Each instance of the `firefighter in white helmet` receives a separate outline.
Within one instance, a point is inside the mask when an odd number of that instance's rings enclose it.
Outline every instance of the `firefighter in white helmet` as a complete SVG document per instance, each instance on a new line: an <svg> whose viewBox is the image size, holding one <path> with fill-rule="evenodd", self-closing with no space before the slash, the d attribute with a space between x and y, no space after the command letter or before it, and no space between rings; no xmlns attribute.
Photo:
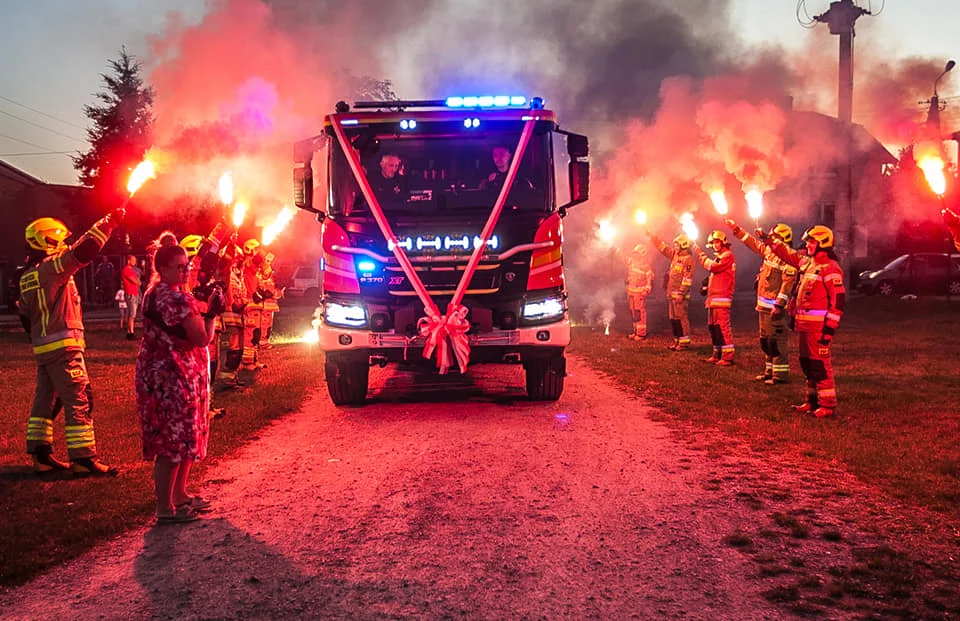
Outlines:
<svg viewBox="0 0 960 621"><path fill-rule="evenodd" d="M845 289L843 279L843 271L834 254L834 235L831 229L822 225L817 225L804 232L803 239L806 244L806 256L785 245L777 236L771 236L766 240L778 257L799 270L799 284L794 305L795 329L799 337L799 352L800 364L807 381L807 402L793 407L799 412L811 414L819 418L834 415L837 399L831 357L831 345L845 306Z"/></svg>
<svg viewBox="0 0 960 621"><path fill-rule="evenodd" d="M695 259L691 251L692 243L688 237L681 234L674 238L671 246L648 231L644 231L662 254L671 261L669 268L667 284L668 310L674 341L668 348L673 351L687 350L690 346L689 304L695 266Z"/></svg>
<svg viewBox="0 0 960 621"><path fill-rule="evenodd" d="M637 244L629 255L624 258L627 267L626 286L628 305L633 323L633 332L629 335L629 339L640 340L645 340L647 336L647 325L646 298L651 293L654 279L654 273L650 265L647 248L641 244Z"/></svg>
<svg viewBox="0 0 960 621"><path fill-rule="evenodd" d="M715 254L715 258L711 259L698 246L694 245L694 250L703 267L710 273L707 288L707 298L705 304L708 314L708 326L713 345L713 354L704 361L721 366L732 366L735 350L731 321L731 310L736 278L736 262L725 233L716 229L707 237L707 245L711 247Z"/></svg>
<svg viewBox="0 0 960 621"><path fill-rule="evenodd" d="M30 263L19 278L18 310L29 332L38 367L36 392L27 427L27 452L33 456L35 472L39 474L70 469L75 476L116 476L119 472L98 459L94 431L92 392L84 358L85 345L80 296L73 275L96 257L124 215L122 208L109 214L96 223L71 246L64 243L71 233L61 221L48 217L35 220L26 227L25 238L31 252ZM53 422L60 405L65 413L65 434L70 466L53 457Z"/></svg>
<svg viewBox="0 0 960 621"><path fill-rule="evenodd" d="M768 233L758 230L758 238L751 235L730 218L726 218L725 223L731 228L733 233L744 245L763 259L757 279L757 309L759 320L759 332L760 346L765 356L764 371L754 379L769 385L788 382L789 375L787 310L797 278L797 269L776 256L772 249L760 241L767 236L775 236L787 246L791 246L793 237L792 229L784 223L779 223L772 227Z"/></svg>

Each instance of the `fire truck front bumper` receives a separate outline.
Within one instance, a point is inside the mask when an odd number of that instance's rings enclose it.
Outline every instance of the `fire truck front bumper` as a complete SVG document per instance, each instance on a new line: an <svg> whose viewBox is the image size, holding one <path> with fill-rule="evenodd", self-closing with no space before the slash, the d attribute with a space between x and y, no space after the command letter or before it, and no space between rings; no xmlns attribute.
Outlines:
<svg viewBox="0 0 960 621"><path fill-rule="evenodd" d="M569 345L571 333L570 323L568 318L558 322L509 330L496 329L486 332L468 334L472 362L499 362L515 353L520 355L541 349L555 350ZM419 336L411 338L390 332L378 333L363 329L358 330L321 323L318 327L319 347L326 352L365 352L372 356L382 355L389 361L403 360L405 356L413 358L409 353L422 351L426 339Z"/></svg>

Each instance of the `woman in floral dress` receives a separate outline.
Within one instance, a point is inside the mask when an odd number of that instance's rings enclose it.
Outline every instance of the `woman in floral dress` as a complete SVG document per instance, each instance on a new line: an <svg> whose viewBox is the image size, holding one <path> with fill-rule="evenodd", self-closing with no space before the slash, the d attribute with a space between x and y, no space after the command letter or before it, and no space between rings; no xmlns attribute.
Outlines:
<svg viewBox="0 0 960 621"><path fill-rule="evenodd" d="M187 493L187 481L192 462L205 457L209 433L209 369L206 346L214 336L214 318L223 297L211 296L207 311L202 314L200 302L182 290L188 276L188 259L182 247L165 245L157 250L154 262L157 277L143 300L144 333L136 365L136 404L141 426L143 454L146 460L153 461L158 523L192 521L209 503Z"/></svg>

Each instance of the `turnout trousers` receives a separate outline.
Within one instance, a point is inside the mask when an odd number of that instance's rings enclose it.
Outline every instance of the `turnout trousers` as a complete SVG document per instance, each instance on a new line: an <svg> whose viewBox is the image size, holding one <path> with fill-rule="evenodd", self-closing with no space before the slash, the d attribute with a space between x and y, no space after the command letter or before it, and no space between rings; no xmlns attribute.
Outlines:
<svg viewBox="0 0 960 621"><path fill-rule="evenodd" d="M93 407L91 387L84 360L84 351L77 349L62 349L38 355L38 369L36 390L27 428L26 447L28 453L34 453L39 446L53 446L53 421L62 407L65 417L65 434L69 460L73 461L96 456L96 450L93 420L91 415Z"/></svg>
<svg viewBox="0 0 960 621"><path fill-rule="evenodd" d="M711 335L713 346L713 357L720 360L733 361L735 350L731 322L731 308L717 308L708 308L708 328Z"/></svg>
<svg viewBox="0 0 960 621"><path fill-rule="evenodd" d="M820 332L799 332L799 357L801 368L805 376L807 385L807 401L814 407L836 408L837 397L831 358L831 346L819 344Z"/></svg>
<svg viewBox="0 0 960 621"><path fill-rule="evenodd" d="M767 377L786 381L789 375L787 317L785 312L775 319L770 312L759 311L759 332L760 346L765 356L765 365L763 374Z"/></svg>
<svg viewBox="0 0 960 621"><path fill-rule="evenodd" d="M686 349L691 344L690 333L689 310L689 298L685 297L677 299L672 296L669 298L668 315L671 322L675 345Z"/></svg>
<svg viewBox="0 0 960 621"><path fill-rule="evenodd" d="M632 294L627 294L628 304L633 322L634 334L639 337L647 337L647 322L646 299L646 295Z"/></svg>

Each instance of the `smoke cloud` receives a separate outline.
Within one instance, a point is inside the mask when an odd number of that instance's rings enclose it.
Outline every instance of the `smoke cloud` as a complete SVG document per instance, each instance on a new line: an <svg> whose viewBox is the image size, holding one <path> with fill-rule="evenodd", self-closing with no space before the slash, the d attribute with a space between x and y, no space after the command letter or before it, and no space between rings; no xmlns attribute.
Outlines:
<svg viewBox="0 0 960 621"><path fill-rule="evenodd" d="M339 99L353 100L363 79L388 80L401 98L437 97L457 93L507 92L542 96L560 115L562 126L591 136L594 176L592 201L572 211L567 221L568 282L573 297L590 290L592 315L609 318L622 285L611 246L625 250L642 239L632 217L638 208L646 210L651 228L673 237L680 213L691 212L707 226L717 223L708 192L724 189L736 216L745 214L744 190L768 191L780 217L804 217L818 191L816 179L800 187L788 181L831 166L844 152L835 124L807 109L833 115L836 103L836 39L821 29L811 31L809 47L794 55L779 49L746 49L731 26L729 0L597 0L586 6L578 0L417 0L392 4L373 0L212 0L201 23L189 25L173 13L164 31L152 38L146 65L156 94L155 152L163 173L152 190L162 196L193 194L215 204L216 180L223 171L232 170L238 197L250 201L257 218L268 221L290 197L292 142L321 132L323 117ZM869 62L858 60L855 117L883 141L909 143L924 115L914 102L923 98L942 66L920 59L892 63L872 54ZM618 226L621 234L611 243L596 240L596 223L604 218Z"/></svg>

